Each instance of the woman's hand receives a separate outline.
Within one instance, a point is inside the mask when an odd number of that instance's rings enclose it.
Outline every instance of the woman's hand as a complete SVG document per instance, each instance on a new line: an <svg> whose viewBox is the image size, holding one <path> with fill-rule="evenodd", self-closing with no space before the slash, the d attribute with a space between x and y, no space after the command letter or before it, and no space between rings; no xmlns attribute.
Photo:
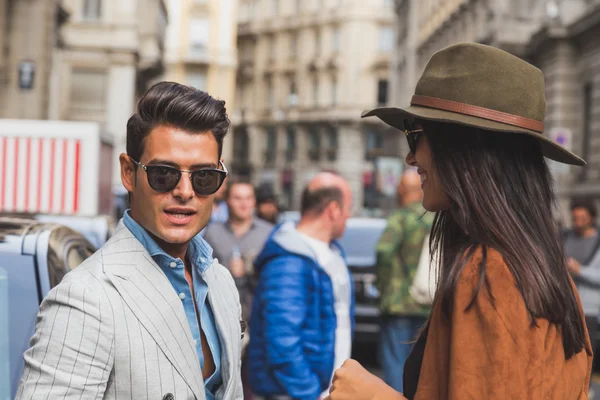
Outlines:
<svg viewBox="0 0 600 400"><path fill-rule="evenodd" d="M407 400L404 396L397 392L387 385L381 379L370 373L355 360L349 359L335 372L330 391L330 395L324 400Z"/></svg>

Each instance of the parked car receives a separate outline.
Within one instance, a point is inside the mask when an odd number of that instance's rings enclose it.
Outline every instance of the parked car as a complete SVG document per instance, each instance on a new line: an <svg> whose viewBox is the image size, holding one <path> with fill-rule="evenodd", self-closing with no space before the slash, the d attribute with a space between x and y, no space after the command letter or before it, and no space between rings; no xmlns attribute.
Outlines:
<svg viewBox="0 0 600 400"><path fill-rule="evenodd" d="M386 226L386 220L379 218L350 218L347 222L345 233L339 241L346 254L346 259L353 278L356 307L355 312L356 325L355 330L355 343L376 343L380 329L379 319L380 315L378 304L380 295L375 285L376 246Z"/></svg>
<svg viewBox="0 0 600 400"><path fill-rule="evenodd" d="M344 235L339 241L346 254L346 260L353 277L356 306L355 313L356 322L354 343L376 343L380 329L379 319L380 315L378 304L380 295L375 285L376 246L388 222L382 218L355 218L348 219ZM283 213L281 218L282 222L292 221L297 222L300 218L300 213L295 211Z"/></svg>
<svg viewBox="0 0 600 400"><path fill-rule="evenodd" d="M90 216L67 215L55 214L21 213L6 213L0 212L0 218L4 217L8 217L24 219L33 219L39 221L58 224L66 226L82 234L94 247L99 248L103 246L113 233L116 227L114 220L111 216L106 215Z"/></svg>
<svg viewBox="0 0 600 400"><path fill-rule="evenodd" d="M29 219L0 217L0 400L6 400L14 398L23 367L23 353L29 346L30 339L34 332L38 308L42 300L50 290L60 282L65 275L94 253L96 249L82 234L62 225Z"/></svg>

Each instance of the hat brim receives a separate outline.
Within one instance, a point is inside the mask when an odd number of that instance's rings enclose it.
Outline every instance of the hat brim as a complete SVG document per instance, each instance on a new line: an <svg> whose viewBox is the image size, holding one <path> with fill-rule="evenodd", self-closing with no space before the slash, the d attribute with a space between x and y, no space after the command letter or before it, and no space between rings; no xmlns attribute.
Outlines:
<svg viewBox="0 0 600 400"><path fill-rule="evenodd" d="M410 106L403 109L394 107L381 107L366 111L362 113L361 118L376 116L387 124L400 130L403 130L403 121L408 118L418 118L433 121L459 124L493 131L524 134L535 138L540 142L544 156L550 159L563 163L572 165L583 166L587 164L584 160L544 135L532 130L522 128L481 118L438 109L419 106Z"/></svg>

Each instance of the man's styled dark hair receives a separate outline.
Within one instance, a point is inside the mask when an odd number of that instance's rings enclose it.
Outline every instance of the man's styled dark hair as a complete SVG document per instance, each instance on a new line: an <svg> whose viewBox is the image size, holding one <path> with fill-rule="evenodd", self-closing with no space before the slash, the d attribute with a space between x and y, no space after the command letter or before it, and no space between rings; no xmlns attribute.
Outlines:
<svg viewBox="0 0 600 400"><path fill-rule="evenodd" d="M310 190L307 186L302 193L301 206L301 215L305 215L311 213L319 216L327 207L330 203L335 202L342 206L343 202L343 195L342 191L339 187L335 187L324 187L314 190Z"/></svg>
<svg viewBox="0 0 600 400"><path fill-rule="evenodd" d="M586 210L587 210L591 217L595 220L597 216L597 210L596 206L592 200L580 198L581 199L574 199L571 203L570 210L572 211L578 208L582 208Z"/></svg>
<svg viewBox="0 0 600 400"><path fill-rule="evenodd" d="M151 87L140 99L137 105L136 113L128 120L127 127L126 150L128 155L139 162L144 150L145 139L156 126L171 126L195 134L203 133L209 131L214 135L219 147L219 159L222 152L223 140L230 125L225 106L225 101L215 99L205 92L174 82L159 82Z"/></svg>

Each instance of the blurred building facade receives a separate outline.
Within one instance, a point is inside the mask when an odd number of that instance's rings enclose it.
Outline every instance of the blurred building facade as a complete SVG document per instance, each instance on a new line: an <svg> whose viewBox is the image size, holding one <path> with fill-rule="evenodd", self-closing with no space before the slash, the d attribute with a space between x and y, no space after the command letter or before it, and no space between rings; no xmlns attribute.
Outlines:
<svg viewBox="0 0 600 400"><path fill-rule="evenodd" d="M373 173L378 159L387 155L397 156L401 136L374 119L360 120L361 111L388 103L391 54L394 46L393 29L394 17L392 0L240 0L238 34L238 66L235 111L231 114L234 125L232 134L233 146L232 173L250 178L256 184L271 184L287 208L295 208L299 205L300 195L307 179L320 170L333 170L343 175L350 183L355 199L355 208L376 207L377 181Z"/></svg>
<svg viewBox="0 0 600 400"><path fill-rule="evenodd" d="M39 0L24 1L14 0L0 0L0 118L35 119L45 119L49 118L50 96L50 81L53 59L54 49L61 45L59 26L67 19L67 14L63 7L57 1Z"/></svg>
<svg viewBox="0 0 600 400"><path fill-rule="evenodd" d="M113 142L113 186L121 187L118 154L125 151L126 122L133 113L138 95L142 93L164 72L163 57L168 14L163 0L62 0L63 6L69 14L69 19L61 28L64 45L55 51L53 70L51 78L51 104L49 115L51 119L93 121L99 122L102 130Z"/></svg>
<svg viewBox="0 0 600 400"><path fill-rule="evenodd" d="M235 84L237 65L237 24L236 17L238 0L166 0L169 14L169 21L165 46L165 69L164 79L189 85L205 91L215 97L225 100L227 109L231 113L234 107ZM232 134L226 136L223 155L227 165L231 159L232 147Z"/></svg>
<svg viewBox="0 0 600 400"><path fill-rule="evenodd" d="M163 72L163 53L167 16L163 0L27 0L0 0L0 112L0 118L69 120L99 122L106 144L113 154L107 153L102 163L104 168L113 168L113 184L121 186L117 155L125 150L126 122L133 112L137 97Z"/></svg>
<svg viewBox="0 0 600 400"><path fill-rule="evenodd" d="M590 161L586 168L571 167L550 163L557 181L557 190L563 211L567 210L569 198L579 195L590 195L600 199L600 125L594 122L600 115L600 43L597 39L600 29L600 1L596 0L425 0L396 0L396 49L393 60L394 67L391 77L393 104L408 105L418 79L431 55L442 48L461 42L477 42L496 46L527 60L543 70L546 80L547 108L545 126L546 134Z"/></svg>

